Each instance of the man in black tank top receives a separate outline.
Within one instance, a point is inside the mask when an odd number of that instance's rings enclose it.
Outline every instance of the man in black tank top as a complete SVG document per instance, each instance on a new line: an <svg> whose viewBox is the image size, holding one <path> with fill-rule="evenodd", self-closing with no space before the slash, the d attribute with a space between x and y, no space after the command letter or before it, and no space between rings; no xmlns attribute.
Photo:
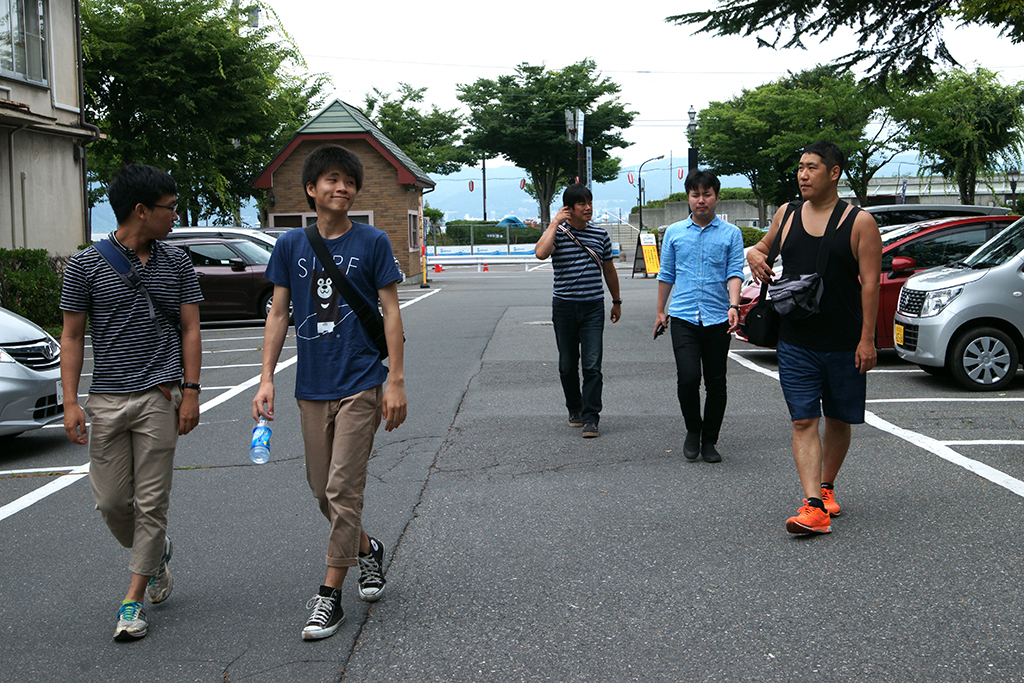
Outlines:
<svg viewBox="0 0 1024 683"><path fill-rule="evenodd" d="M783 260L788 275L815 273L819 246L832 212L838 208L845 218L854 210L853 222L842 221L831 242L819 312L801 320L781 319L777 351L780 380L792 420L794 456L805 498L797 514L786 521L787 530L793 534L830 533L832 518L841 514L832 486L847 454L851 439L851 424L863 424L866 393L866 373L875 366L874 328L878 309L882 243L877 225L869 213L839 203L838 186L846 156L836 144L819 140L803 150L797 174L803 203L784 227L785 205L779 209L766 236L746 254L756 282L775 277L766 257L778 231L783 230ZM825 414L824 437L819 436L820 415Z"/></svg>

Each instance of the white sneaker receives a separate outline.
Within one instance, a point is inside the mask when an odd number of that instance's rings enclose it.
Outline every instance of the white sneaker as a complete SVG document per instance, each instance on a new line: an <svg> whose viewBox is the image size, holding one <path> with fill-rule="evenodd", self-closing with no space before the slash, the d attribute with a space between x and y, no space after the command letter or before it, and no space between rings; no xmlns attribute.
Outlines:
<svg viewBox="0 0 1024 683"><path fill-rule="evenodd" d="M153 604L161 603L169 597L173 587L173 580L168 567L168 562L170 561L173 549L173 545L169 537L165 536L164 553L159 567L156 574L152 575L149 580L146 590L146 595Z"/></svg>
<svg viewBox="0 0 1024 683"><path fill-rule="evenodd" d="M146 613L142 602L124 601L120 607L117 615L118 619L114 636L115 641L126 642L140 639L146 635L148 626L146 619Z"/></svg>

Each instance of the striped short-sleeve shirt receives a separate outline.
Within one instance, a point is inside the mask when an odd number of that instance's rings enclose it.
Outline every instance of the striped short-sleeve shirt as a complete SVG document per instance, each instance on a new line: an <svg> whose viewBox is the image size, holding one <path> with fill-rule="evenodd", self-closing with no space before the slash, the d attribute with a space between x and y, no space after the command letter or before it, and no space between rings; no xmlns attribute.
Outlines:
<svg viewBox="0 0 1024 683"><path fill-rule="evenodd" d="M554 250L551 257L554 276L553 296L557 299L569 301L589 301L604 300L603 269L593 260L587 251L579 246L561 230L555 233ZM608 233L602 228L589 224L582 230L574 230L567 222L562 224L584 245L593 250L600 258L602 262L613 259L611 243Z"/></svg>
<svg viewBox="0 0 1024 683"><path fill-rule="evenodd" d="M62 310L87 313L94 364L90 393L127 393L149 389L159 384L181 382L183 375L181 338L176 326L181 305L195 303L203 299L190 259L183 249L153 240L149 259L144 267L135 252L118 244L137 272L150 295L166 312L174 317L174 323L158 312L159 336L149 317L149 308L144 296L122 280L92 245L73 256L65 269L60 306Z"/></svg>

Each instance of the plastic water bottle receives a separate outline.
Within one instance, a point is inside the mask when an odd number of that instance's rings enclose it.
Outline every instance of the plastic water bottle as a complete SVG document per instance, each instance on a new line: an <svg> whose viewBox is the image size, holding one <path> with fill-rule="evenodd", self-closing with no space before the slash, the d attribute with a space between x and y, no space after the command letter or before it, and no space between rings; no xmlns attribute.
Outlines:
<svg viewBox="0 0 1024 683"><path fill-rule="evenodd" d="M264 416L260 416L253 431L253 433L250 450L250 459L255 464L263 464L269 461L269 442L272 432L267 420Z"/></svg>

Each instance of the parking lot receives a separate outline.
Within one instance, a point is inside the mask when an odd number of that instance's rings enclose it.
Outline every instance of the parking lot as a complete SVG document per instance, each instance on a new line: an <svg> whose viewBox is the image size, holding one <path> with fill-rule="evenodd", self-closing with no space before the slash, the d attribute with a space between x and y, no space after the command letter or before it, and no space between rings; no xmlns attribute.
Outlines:
<svg viewBox="0 0 1024 683"><path fill-rule="evenodd" d="M142 642L124 645L111 641L116 607L127 583L126 558L94 510L86 474L87 451L68 443L59 425L3 442L0 469L0 667L5 681L107 681L122 675L161 681L905 681L1024 680L1020 570L1024 541L1016 530L1024 494L1024 375L1000 393L969 393L883 352L868 381L868 423L854 428L853 445L835 490L843 511L828 537L794 538L783 527L801 499L790 444L791 430L776 376L775 353L734 341L729 369L729 407L720 443L722 464L684 461L673 357L667 336L652 342L656 283L621 268L623 320L605 328L605 393L600 438L584 442L565 422L550 315L551 270L541 265L529 273L520 266L454 267L433 275L430 289L402 286L410 420L394 433L379 432L371 464L364 518L368 531L386 542L390 592L379 604L360 604L349 586L343 604L348 618L336 636L316 644L300 641L305 603L322 577L326 528L305 485L293 390L294 341L287 342L278 370L278 412L268 465L249 465L250 405L260 371L262 328L257 322L205 324L200 427L179 441L170 525L175 544L175 594L150 612L151 632Z"/></svg>

